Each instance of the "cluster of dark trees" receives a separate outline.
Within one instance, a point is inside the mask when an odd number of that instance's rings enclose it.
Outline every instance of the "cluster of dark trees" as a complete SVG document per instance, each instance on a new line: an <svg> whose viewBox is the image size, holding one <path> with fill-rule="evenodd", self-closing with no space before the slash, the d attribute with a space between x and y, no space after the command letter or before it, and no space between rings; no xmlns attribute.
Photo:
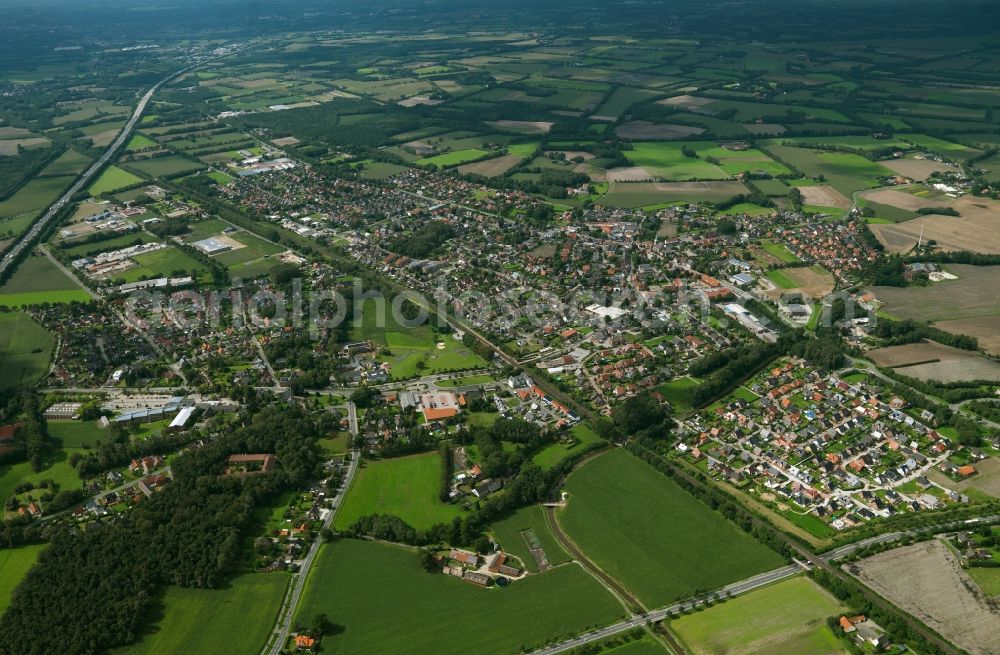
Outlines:
<svg viewBox="0 0 1000 655"><path fill-rule="evenodd" d="M439 221L430 221L409 235L394 240L388 245L389 249L396 253L414 258L425 258L435 252L447 241L455 236L455 231L449 224Z"/></svg>
<svg viewBox="0 0 1000 655"><path fill-rule="evenodd" d="M965 407L974 413L988 420L995 422L1000 423L1000 402L990 401L975 401L967 404Z"/></svg>
<svg viewBox="0 0 1000 655"><path fill-rule="evenodd" d="M35 472L41 471L54 445L47 431L47 427L41 413L39 397L34 390L24 389L7 399L5 415L16 416L21 424L15 435L12 450L0 455L0 462L9 462L28 461Z"/></svg>
<svg viewBox="0 0 1000 655"><path fill-rule="evenodd" d="M439 446L439 450L441 457L441 484L439 494L439 501L446 503L450 502L450 496L451 482L453 463L453 454L450 444L446 442L442 442Z"/></svg>
<svg viewBox="0 0 1000 655"><path fill-rule="evenodd" d="M69 457L69 462L76 470L81 478L87 478L126 464L133 459L166 452L171 452L191 441L191 436L185 432L177 433L163 432L144 439L133 439L126 428L117 423L112 423L106 431L107 439L98 444L92 444L92 448L85 454L75 452Z"/></svg>
<svg viewBox="0 0 1000 655"><path fill-rule="evenodd" d="M952 347L973 351L979 350L978 340L974 337L949 333L929 325L911 320L898 321L882 317L871 329L871 335L884 340L887 346L915 343L927 339L933 340Z"/></svg>
<svg viewBox="0 0 1000 655"><path fill-rule="evenodd" d="M669 434L673 426L673 422L668 411L651 396L641 394L632 397L618 404L613 408L611 416L615 427L623 434L634 435L640 438L662 438Z"/></svg>
<svg viewBox="0 0 1000 655"><path fill-rule="evenodd" d="M804 357L820 368L834 369L843 365L845 348L843 341L833 331L819 330L814 338L799 330L783 330L774 344L751 342L707 356L689 366L689 372L697 376L705 377L703 383L692 390L692 403L696 406L704 406L730 391L772 359L781 355Z"/></svg>
<svg viewBox="0 0 1000 655"><path fill-rule="evenodd" d="M246 564L245 544L252 530L254 509L284 489L302 488L321 475L316 463L322 460L315 440L334 429L332 414L310 416L297 407L271 405L253 417L241 416L241 425L178 457L173 466L174 480L123 517L111 522L92 524L82 531L70 526L53 526L50 545L13 594L11 608L0 618L0 653L90 653L133 642L152 604L165 584L207 588L218 587ZM276 453L279 467L271 473L239 477L222 475L227 455L242 452ZM45 639L38 639L39 617L46 617Z"/></svg>

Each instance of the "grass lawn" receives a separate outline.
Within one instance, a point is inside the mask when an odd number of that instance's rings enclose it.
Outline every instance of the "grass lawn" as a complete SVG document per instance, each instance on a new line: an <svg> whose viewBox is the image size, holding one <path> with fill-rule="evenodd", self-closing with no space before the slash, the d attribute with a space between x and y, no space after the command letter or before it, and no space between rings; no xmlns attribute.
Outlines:
<svg viewBox="0 0 1000 655"><path fill-rule="evenodd" d="M844 609L836 599L806 577L796 577L752 592L705 610L671 621L671 627L684 643L691 655L744 655L780 653L794 653L798 655L833 655L845 652L838 639L825 623L827 617L840 614Z"/></svg>
<svg viewBox="0 0 1000 655"><path fill-rule="evenodd" d="M335 522L337 529L349 528L359 517L377 513L396 515L416 529L426 529L438 523L448 522L464 513L459 506L442 503L438 497L441 484L441 458L439 452L435 452L375 461L364 461L345 499Z"/></svg>
<svg viewBox="0 0 1000 655"><path fill-rule="evenodd" d="M786 289L795 288L799 285L780 269L775 269L767 271L767 278L773 282L781 288Z"/></svg>
<svg viewBox="0 0 1000 655"><path fill-rule="evenodd" d="M526 531L531 531L545 553L547 559L553 566L569 562L571 558L561 546L552 534L545 519L543 507L539 505L521 509L512 516L497 523L492 526L494 536L504 552L517 556L522 562L525 569L531 572L538 572L538 567L530 552L528 541L532 535Z"/></svg>
<svg viewBox="0 0 1000 655"><path fill-rule="evenodd" d="M698 590L709 590L781 566L783 558L758 542L687 493L671 480L626 451L618 449L591 460L568 477L564 486L569 493L568 507L560 511L560 523L571 538L599 566L619 580L649 606L656 607L693 594Z"/></svg>
<svg viewBox="0 0 1000 655"><path fill-rule="evenodd" d="M50 436L59 440L62 448L82 448L86 447L95 448L97 441L107 441L108 430L100 428L97 421L64 420L47 421L48 432Z"/></svg>
<svg viewBox="0 0 1000 655"><path fill-rule="evenodd" d="M141 182L143 179L116 166L109 166L102 173L96 181L89 187L88 192L94 196L114 192Z"/></svg>
<svg viewBox="0 0 1000 655"><path fill-rule="evenodd" d="M297 618L308 624L317 614L324 613L345 630L324 640L324 649L334 653L351 653L465 655L473 644L477 655L508 655L623 618L622 606L578 565L570 564L518 581L505 588L483 589L455 577L422 572L414 550L380 543L343 539L322 547L306 585Z"/></svg>
<svg viewBox="0 0 1000 655"><path fill-rule="evenodd" d="M532 461L545 470L552 468L564 459L585 449L591 444L601 440L600 436L584 423L579 423L571 428L570 432L576 441L572 444L562 443L551 444L543 448L533 456Z"/></svg>
<svg viewBox="0 0 1000 655"><path fill-rule="evenodd" d="M329 455L333 455L346 453L349 449L350 443L350 435L346 432L340 432L329 437L318 440L318 445Z"/></svg>
<svg viewBox="0 0 1000 655"><path fill-rule="evenodd" d="M116 655L138 655L170 653L184 653L188 655L205 655L224 652L231 653L256 653L262 648L269 636L284 596L290 577L283 573L259 574L239 575L228 588L215 590L169 587L165 594L161 608L162 615L152 633L142 635L137 643L112 651Z"/></svg>
<svg viewBox="0 0 1000 655"><path fill-rule="evenodd" d="M45 256L31 256L24 260L6 283L0 287L0 306L16 307L47 302L51 303L89 300L90 296L70 279Z"/></svg>
<svg viewBox="0 0 1000 655"><path fill-rule="evenodd" d="M971 567L965 570L985 595L993 597L1000 597L1000 568Z"/></svg>
<svg viewBox="0 0 1000 655"><path fill-rule="evenodd" d="M760 245L763 250L774 257L785 263L797 263L800 261L786 246L767 240L762 240Z"/></svg>
<svg viewBox="0 0 1000 655"><path fill-rule="evenodd" d="M12 592L25 576L29 570L35 563L39 554L44 548L45 544L40 544L11 549L9 548L0 549L0 595L0 615L10 606Z"/></svg>
<svg viewBox="0 0 1000 655"><path fill-rule="evenodd" d="M681 410L689 410L693 408L691 397L692 391L701 383L695 379L690 377L685 377L672 380L661 385L657 388L674 407Z"/></svg>
<svg viewBox="0 0 1000 655"><path fill-rule="evenodd" d="M386 331L384 337L392 354L380 356L379 360L390 364L390 374L393 379L403 379L419 375L484 367L487 363L474 352L449 334L439 335L428 335L427 328L420 327L404 332ZM444 347L437 347L438 342Z"/></svg>
<svg viewBox="0 0 1000 655"><path fill-rule="evenodd" d="M0 388L23 383L32 383L47 371L50 357L55 341L54 337L32 318L23 312L1 312L0 317Z"/></svg>

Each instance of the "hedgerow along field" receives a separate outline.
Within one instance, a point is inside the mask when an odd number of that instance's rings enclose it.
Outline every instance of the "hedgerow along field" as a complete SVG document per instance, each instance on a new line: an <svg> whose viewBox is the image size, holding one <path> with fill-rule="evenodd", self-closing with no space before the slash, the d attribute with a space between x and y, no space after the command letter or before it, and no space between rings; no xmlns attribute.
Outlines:
<svg viewBox="0 0 1000 655"><path fill-rule="evenodd" d="M307 624L323 612L344 631L324 638L324 650L336 653L378 653L382 655L408 655L412 653L433 653L437 655L466 655L472 647L478 655L508 655L575 635L588 629L612 623L624 617L624 608L593 578L573 562L511 583L507 588L482 588L449 575L427 573L419 567L415 549L367 541L344 539L323 545L308 578L295 620Z"/></svg>
<svg viewBox="0 0 1000 655"><path fill-rule="evenodd" d="M391 514L397 516L416 529L426 529L438 523L448 523L464 513L460 506L443 503L440 498L442 457L436 452L409 456L364 462L343 503L335 522L337 529L348 529L357 519L370 514Z"/></svg>
<svg viewBox="0 0 1000 655"><path fill-rule="evenodd" d="M54 337L32 318L23 312L0 312L0 388L34 382L46 372L55 341Z"/></svg>
<svg viewBox="0 0 1000 655"><path fill-rule="evenodd" d="M805 577L796 577L757 590L694 614L682 617L669 624L692 655L744 655L778 653L794 653L798 655L831 655L845 652L837 637L824 622L828 616L838 616L847 609L827 592Z"/></svg>
<svg viewBox="0 0 1000 655"><path fill-rule="evenodd" d="M625 450L616 449L589 461L567 478L565 488L569 495L567 507L559 512L558 519L565 532L590 559L636 594L641 601L651 607L663 606L702 590L713 589L781 566L785 560L690 495L671 480Z"/></svg>
<svg viewBox="0 0 1000 655"><path fill-rule="evenodd" d="M216 590L168 587L163 599L161 617L153 633L140 635L139 641L127 647L115 649L113 655L156 655L164 653L184 653L188 655L212 655L218 653L257 653L265 643L273 627L284 597L290 577L283 573L251 573L236 577L228 587Z"/></svg>

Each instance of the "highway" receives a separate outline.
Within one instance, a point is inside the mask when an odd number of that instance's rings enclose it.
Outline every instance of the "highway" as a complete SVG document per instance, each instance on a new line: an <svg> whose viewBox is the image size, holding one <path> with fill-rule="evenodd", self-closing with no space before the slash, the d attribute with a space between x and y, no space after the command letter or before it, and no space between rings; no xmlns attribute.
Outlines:
<svg viewBox="0 0 1000 655"><path fill-rule="evenodd" d="M59 199L54 202L48 209L10 249L0 262L0 277L14 263L23 251L30 246L63 207L68 204L73 196L87 185L91 180L111 159L130 137L132 130L141 117L154 93L165 83L191 70L196 65L192 65L175 72L159 81L143 95L130 118L115 140L105 151L98 160L93 163Z"/></svg>

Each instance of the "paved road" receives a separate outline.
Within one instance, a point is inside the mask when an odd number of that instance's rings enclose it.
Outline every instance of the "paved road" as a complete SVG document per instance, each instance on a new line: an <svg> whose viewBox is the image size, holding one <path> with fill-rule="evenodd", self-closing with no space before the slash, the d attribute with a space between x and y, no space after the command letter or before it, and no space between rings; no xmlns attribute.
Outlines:
<svg viewBox="0 0 1000 655"><path fill-rule="evenodd" d="M292 621L303 591L310 569L314 562L323 541L317 536L312 543L308 553L302 563L300 570L293 578L291 589L279 613L279 617L274 633L275 637L270 646L265 646L262 655L280 655L289 636ZM361 455L360 451L353 450L347 473L333 500L333 508L323 523L323 528L329 529L342 503L344 497L356 473ZM353 403L348 403L349 411L353 408Z"/></svg>
<svg viewBox="0 0 1000 655"><path fill-rule="evenodd" d="M349 430L352 436L353 437L357 437L359 433L359 428L356 404L352 401L348 401L347 405L349 424Z"/></svg>
<svg viewBox="0 0 1000 655"><path fill-rule="evenodd" d="M651 611L644 615L635 615L626 620L595 630L547 647L532 651L533 655L553 655L571 650L587 643L601 640L643 625L648 622L658 622L685 608L689 609L701 605L703 601L695 600L687 600L667 607ZM722 588L719 593L737 596L795 575L803 570L798 564L792 564L737 582ZM907 535L918 533L923 530L890 533L863 540L834 549L818 557L827 563L843 558L866 546L895 540ZM939 533L964 528L970 529L978 524L1000 521L1000 514L941 524L932 528Z"/></svg>
<svg viewBox="0 0 1000 655"><path fill-rule="evenodd" d="M135 125L142 116L150 99L163 84L190 70L194 64L175 72L159 81L143 95L132 115L115 140L107 149L77 180L46 212L10 249L0 262L0 275L2 275L6 270L26 248L30 246L38 236L53 219L60 209L69 203L74 195L86 186L94 176L114 155L125 143L130 136Z"/></svg>

